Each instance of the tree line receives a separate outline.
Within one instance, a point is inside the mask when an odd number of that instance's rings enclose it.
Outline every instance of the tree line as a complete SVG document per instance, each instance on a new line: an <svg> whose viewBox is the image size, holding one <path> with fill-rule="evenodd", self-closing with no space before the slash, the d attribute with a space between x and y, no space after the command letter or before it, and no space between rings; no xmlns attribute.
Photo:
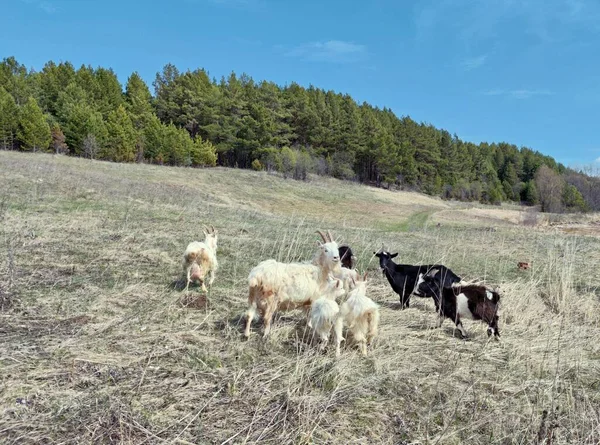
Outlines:
<svg viewBox="0 0 600 445"><path fill-rule="evenodd" d="M212 79L204 69L182 72L169 63L155 76L153 93L135 71L123 87L111 69L82 66L77 70L70 62L48 62L40 72L29 70L10 56L0 63L0 148L30 151L48 151L117 162L141 162L185 166L223 166L278 171L285 177L305 180L310 172L382 186L416 190L446 198L497 204L506 200L540 206L543 211L600 210L600 180L581 171L574 171L537 151L507 143L471 143L426 123L417 123L408 116L398 117L388 108L381 109L365 103L359 104L348 95L292 83L284 87L268 81L257 82L245 74Z"/></svg>

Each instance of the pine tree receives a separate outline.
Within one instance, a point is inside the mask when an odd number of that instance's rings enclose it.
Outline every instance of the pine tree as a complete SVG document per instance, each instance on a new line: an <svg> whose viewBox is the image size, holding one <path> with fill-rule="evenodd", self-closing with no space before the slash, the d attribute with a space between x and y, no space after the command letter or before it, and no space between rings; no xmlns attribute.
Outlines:
<svg viewBox="0 0 600 445"><path fill-rule="evenodd" d="M200 136L197 136L191 148L190 156L191 158L191 166L215 166L217 158L216 149L211 142L203 140Z"/></svg>
<svg viewBox="0 0 600 445"><path fill-rule="evenodd" d="M20 111L17 133L17 138L23 150L30 151L47 150L51 141L50 127L42 111L33 97L30 97Z"/></svg>
<svg viewBox="0 0 600 445"><path fill-rule="evenodd" d="M101 152L101 158L107 160L119 162L130 162L134 161L136 153L136 144L137 138L135 130L131 121L123 105L119 105L117 109L109 113L107 121L108 140L106 146Z"/></svg>
<svg viewBox="0 0 600 445"><path fill-rule="evenodd" d="M0 149L12 149L14 145L14 142L18 126L19 109L15 102L14 98L0 85Z"/></svg>
<svg viewBox="0 0 600 445"><path fill-rule="evenodd" d="M582 195L576 187L570 184L565 184L563 192L563 201L565 206L570 210L581 211L585 211L589 209Z"/></svg>
<svg viewBox="0 0 600 445"><path fill-rule="evenodd" d="M152 98L149 89L137 72L132 73L127 82L125 95L126 99L126 104L125 104L135 128L139 131L148 123L153 112L151 102Z"/></svg>

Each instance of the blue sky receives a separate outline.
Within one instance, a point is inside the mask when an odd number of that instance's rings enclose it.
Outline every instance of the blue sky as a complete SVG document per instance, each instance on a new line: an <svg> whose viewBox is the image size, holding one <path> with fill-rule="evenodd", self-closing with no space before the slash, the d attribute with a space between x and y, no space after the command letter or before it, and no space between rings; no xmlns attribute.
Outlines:
<svg viewBox="0 0 600 445"><path fill-rule="evenodd" d="M15 56L21 63L39 70L49 60L113 68L123 84L132 71L138 71L150 86L157 72L169 61L183 70L203 67L217 79L233 71L285 85L293 81L350 94L358 101L391 108L397 115L410 115L413 119L443 128L467 141L504 141L534 148L570 166L600 164L600 141L597 130L600 119L600 0L376 0L368 1L181 0L159 1L2 0L3 21L0 30L0 57Z"/></svg>

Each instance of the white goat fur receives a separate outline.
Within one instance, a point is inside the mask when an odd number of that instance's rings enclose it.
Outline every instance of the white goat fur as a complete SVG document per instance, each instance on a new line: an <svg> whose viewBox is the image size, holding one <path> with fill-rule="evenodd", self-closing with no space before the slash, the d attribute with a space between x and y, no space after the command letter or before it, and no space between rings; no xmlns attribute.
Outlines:
<svg viewBox="0 0 600 445"><path fill-rule="evenodd" d="M204 231L205 238L204 242L195 241L190 243L185 250L183 257L183 268L186 275L187 281L185 290L188 291L190 283L196 281L201 282L202 290L206 292L205 278L207 273L210 273L209 285L213 284L218 266L217 255L216 257L217 248L218 232L213 228L209 229L205 228Z"/></svg>
<svg viewBox="0 0 600 445"><path fill-rule="evenodd" d="M337 242L329 241L319 246L312 263L281 263L271 259L262 262L252 269L248 278L249 289L247 318L245 332L247 338L250 334L251 322L258 311L264 319L264 337L269 334L273 316L276 310L285 311L301 307L308 311L312 302L321 296L326 288L329 274L336 276L340 273L340 262Z"/></svg>
<svg viewBox="0 0 600 445"><path fill-rule="evenodd" d="M335 300L345 294L345 292L340 279L331 279L324 295L313 301L311 306L307 326L314 330L316 335L318 335L321 341L320 349L322 349L327 345L332 328L334 328L335 339L336 343L336 356L340 356L340 343L344 340L342 335L343 325L343 319L341 316L339 307Z"/></svg>
<svg viewBox="0 0 600 445"><path fill-rule="evenodd" d="M347 292L355 287L355 283L359 281L360 277L358 271L355 269L349 269L341 266L339 273L335 277L342 280L345 291Z"/></svg>
<svg viewBox="0 0 600 445"><path fill-rule="evenodd" d="M368 281L365 280L356 282L356 286L349 294L347 300L340 306L341 315L344 321L344 325L348 326L348 330L350 331L355 342L357 342L363 355L367 355L367 344L370 344L375 336L377 335L380 315L379 312L379 306L366 296L366 285Z"/></svg>

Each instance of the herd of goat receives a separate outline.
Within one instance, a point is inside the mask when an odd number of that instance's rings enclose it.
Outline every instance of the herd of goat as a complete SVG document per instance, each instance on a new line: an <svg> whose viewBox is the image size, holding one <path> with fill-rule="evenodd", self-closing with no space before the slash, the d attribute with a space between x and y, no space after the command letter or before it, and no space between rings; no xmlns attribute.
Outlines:
<svg viewBox="0 0 600 445"><path fill-rule="evenodd" d="M333 329L336 346L336 355L340 355L340 344L344 340L343 331L345 326L363 354L367 354L367 347L377 334L379 321L379 306L366 295L368 282L366 272L362 278L354 267L354 256L349 246L338 246L329 231L325 232L317 230L322 240L311 262L301 263L297 262L285 263L270 259L261 262L251 270L248 279L249 291L244 336L250 337L251 324L257 312L262 318L264 325L264 336L268 337L275 312L302 309L307 317L307 324L321 340L320 349L326 347ZM465 318L482 321L488 324L487 335L499 337L498 322L498 305L500 297L497 291L481 285L464 283L460 277L443 265L409 265L397 264L392 260L399 254L386 252L383 248L373 254L379 258L380 268L388 280L393 290L399 295L402 307L409 307L411 294L432 298L439 317L439 327L446 317L454 321L463 338L468 337L460 319ZM218 265L216 256L218 233L212 226L204 229L205 240L201 242L195 241L189 244L184 252L183 267L187 279L186 292L192 282L200 282L203 291L207 290L205 283L207 276L209 285L213 284Z"/></svg>

